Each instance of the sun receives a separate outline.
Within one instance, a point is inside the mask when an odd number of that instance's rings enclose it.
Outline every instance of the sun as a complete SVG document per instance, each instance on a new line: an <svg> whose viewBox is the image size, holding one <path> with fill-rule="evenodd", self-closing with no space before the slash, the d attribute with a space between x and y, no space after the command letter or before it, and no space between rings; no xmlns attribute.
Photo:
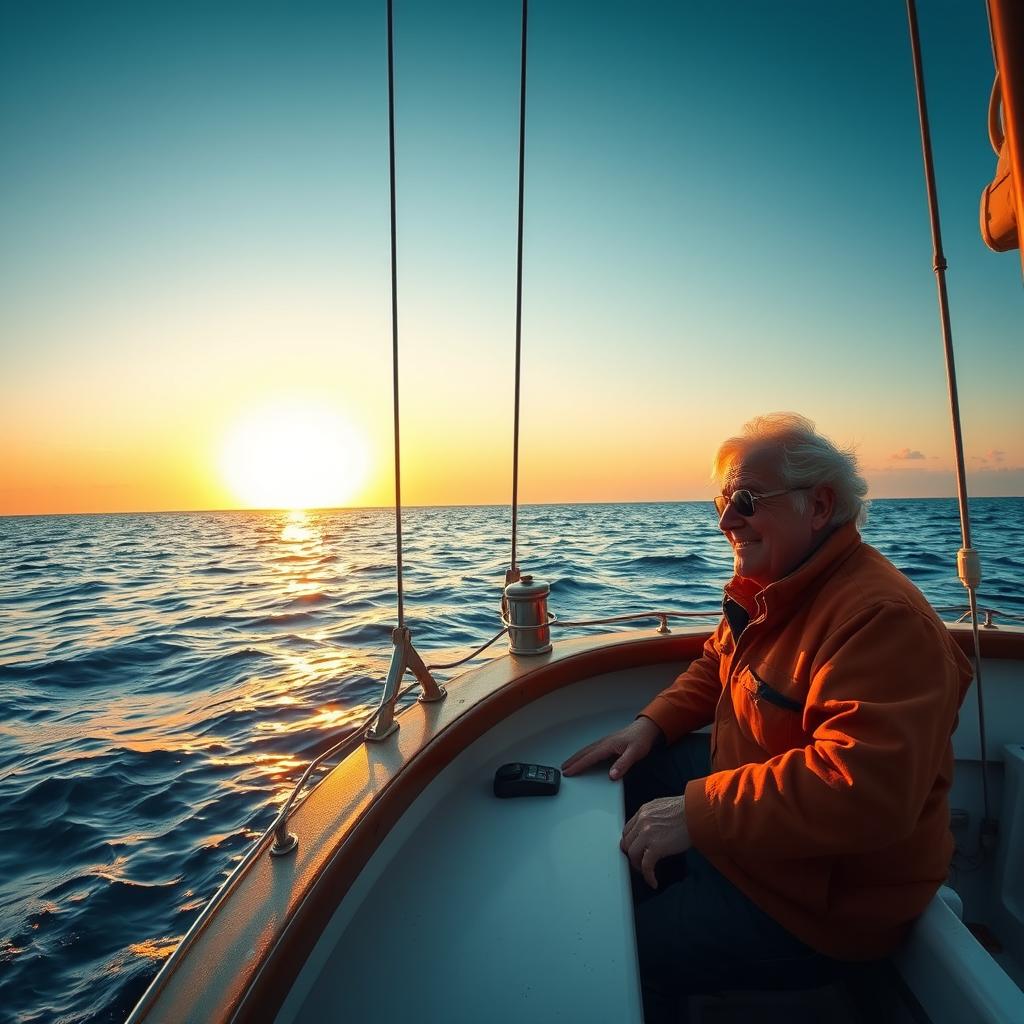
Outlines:
<svg viewBox="0 0 1024 1024"><path fill-rule="evenodd" d="M228 429L220 449L220 465L223 477L238 501L251 508L278 508L297 509L344 506L365 483L369 464L368 445L364 435L341 414L328 406L305 402L278 402L250 410Z"/></svg>

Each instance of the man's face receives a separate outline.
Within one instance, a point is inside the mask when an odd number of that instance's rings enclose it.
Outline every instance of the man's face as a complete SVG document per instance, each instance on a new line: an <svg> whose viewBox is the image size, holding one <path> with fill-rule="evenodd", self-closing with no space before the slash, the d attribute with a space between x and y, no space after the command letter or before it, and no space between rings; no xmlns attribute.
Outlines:
<svg viewBox="0 0 1024 1024"><path fill-rule="evenodd" d="M803 503L795 502L796 492L755 500L753 517L744 517L729 503L718 525L733 548L736 574L764 587L785 577L810 556L822 539L820 514L815 512L814 489L800 492L807 500ZM784 489L784 485L770 455L756 453L746 456L734 465L722 492L727 496L744 487L755 495ZM799 512L802 503L807 507Z"/></svg>

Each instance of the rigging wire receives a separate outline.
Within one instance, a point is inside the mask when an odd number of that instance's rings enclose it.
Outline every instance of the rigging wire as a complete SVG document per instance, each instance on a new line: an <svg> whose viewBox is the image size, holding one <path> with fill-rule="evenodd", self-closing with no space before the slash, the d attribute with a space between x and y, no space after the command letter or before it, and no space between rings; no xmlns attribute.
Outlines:
<svg viewBox="0 0 1024 1024"><path fill-rule="evenodd" d="M393 0L388 0L387 5L389 124L390 204L391 234L392 335L393 377L394 462L395 472L395 501L397 596L397 612L398 628L404 628L403 560L400 450L399 382L397 268L396 189L395 158L394 58L393 51Z"/></svg>
<svg viewBox="0 0 1024 1024"><path fill-rule="evenodd" d="M528 0L523 0L522 11L521 72L519 155L517 266L515 343L514 397L513 458L511 529L511 554L509 575L518 579L517 564L518 473L519 456L521 349L522 293L524 191L525 125L526 108Z"/></svg>
<svg viewBox="0 0 1024 1024"><path fill-rule="evenodd" d="M976 552L972 549L961 424L945 275L947 264L942 247L939 212L915 0L906 0L915 82L933 249L933 267L936 277L955 452L958 501L961 523L962 547L958 555L958 573L968 592L973 629L975 674L980 736L981 773L985 820L990 822L986 741L976 586L981 577Z"/></svg>

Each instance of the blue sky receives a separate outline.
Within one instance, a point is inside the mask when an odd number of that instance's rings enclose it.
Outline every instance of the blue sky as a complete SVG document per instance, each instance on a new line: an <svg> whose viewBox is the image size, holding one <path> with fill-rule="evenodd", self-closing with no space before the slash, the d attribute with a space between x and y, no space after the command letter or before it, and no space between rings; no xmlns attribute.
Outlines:
<svg viewBox="0 0 1024 1024"><path fill-rule="evenodd" d="M527 501L702 498L714 445L759 411L802 410L838 441L856 444L876 495L952 493L951 444L904 7L876 0L851 6L804 3L535 3L531 6L524 287L523 493ZM355 501L390 501L390 333L385 4L122 4L27 4L0 15L0 233L0 429L10 441L0 484L0 512L208 506L231 503L215 468L214 443L249 408L285 392L336 405L369 441L375 468ZM506 501L510 453L519 65L519 3L397 3L396 28L400 317L408 501ZM975 494L1024 491L1020 265L1016 256L988 253L977 234L978 198L994 167L985 124L992 69L983 3L919 4L965 432Z"/></svg>

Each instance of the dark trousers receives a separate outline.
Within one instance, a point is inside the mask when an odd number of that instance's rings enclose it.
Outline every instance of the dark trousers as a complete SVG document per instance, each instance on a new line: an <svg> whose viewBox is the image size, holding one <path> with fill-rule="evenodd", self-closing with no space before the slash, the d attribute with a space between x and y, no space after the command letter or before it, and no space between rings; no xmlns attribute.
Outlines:
<svg viewBox="0 0 1024 1024"><path fill-rule="evenodd" d="M719 873L699 852L692 848L685 853L662 861L655 870L660 888L652 890L638 873L633 874L636 933L646 1024L685 1021L688 995L746 989L795 989L815 987L829 980L839 965L800 942ZM695 733L670 747L659 747L629 771L624 781L627 820L651 798L683 794L687 781L710 774L709 736Z"/></svg>

